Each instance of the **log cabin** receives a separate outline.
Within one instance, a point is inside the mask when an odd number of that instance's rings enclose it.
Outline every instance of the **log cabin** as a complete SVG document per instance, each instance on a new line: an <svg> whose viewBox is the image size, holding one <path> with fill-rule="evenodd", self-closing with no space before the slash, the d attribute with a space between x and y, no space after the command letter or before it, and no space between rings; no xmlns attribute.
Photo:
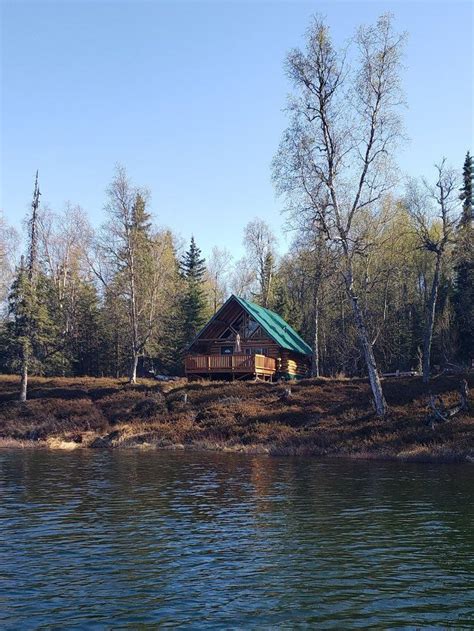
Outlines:
<svg viewBox="0 0 474 631"><path fill-rule="evenodd" d="M211 379L258 379L272 381L279 378L294 379L307 376L310 369L312 350L288 323L283 320L277 313L236 296L232 295L208 322L188 347L185 357L185 372L188 379L206 378Z"/></svg>

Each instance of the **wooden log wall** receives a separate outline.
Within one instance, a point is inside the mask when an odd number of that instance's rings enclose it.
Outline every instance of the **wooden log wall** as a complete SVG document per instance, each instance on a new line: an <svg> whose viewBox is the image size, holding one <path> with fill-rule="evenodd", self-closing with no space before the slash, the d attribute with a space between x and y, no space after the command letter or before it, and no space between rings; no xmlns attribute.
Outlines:
<svg viewBox="0 0 474 631"><path fill-rule="evenodd" d="M302 377L307 375L310 365L310 360L306 356L295 353L285 349L281 349L281 372L296 377Z"/></svg>
<svg viewBox="0 0 474 631"><path fill-rule="evenodd" d="M260 328L254 331L258 338L245 339L245 333L248 323L249 317L236 302L227 305L216 320L210 322L194 345L189 350L189 354L221 355L221 347L226 346L232 346L235 350L235 334L233 333L227 338L219 337L228 329L236 328L241 331L241 353L246 354L247 350L251 349L253 353L257 350L266 356L275 359L277 372L294 377L301 377L307 375L310 367L310 358L300 354L282 348Z"/></svg>

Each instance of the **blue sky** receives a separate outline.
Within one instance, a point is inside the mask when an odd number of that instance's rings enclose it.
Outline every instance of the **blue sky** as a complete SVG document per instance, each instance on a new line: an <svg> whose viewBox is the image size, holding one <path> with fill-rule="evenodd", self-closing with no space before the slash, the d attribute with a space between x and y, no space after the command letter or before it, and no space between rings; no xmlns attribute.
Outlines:
<svg viewBox="0 0 474 631"><path fill-rule="evenodd" d="M0 206L8 220L19 226L29 205L35 172L38 167L44 202L59 210L67 199L84 207L95 226L102 222L105 191L117 161L125 165L134 181L151 189L153 211L159 223L170 227L186 240L193 234L206 254L216 244L240 256L243 225L259 215L281 232L281 202L276 198L271 181L270 164L286 122L283 110L290 87L282 68L287 50L303 44L303 35L313 12L326 14L336 41L343 43L360 23L374 21L379 14L390 9L395 15L398 29L409 31L404 82L409 108L405 114L406 130L411 140L398 157L402 170L413 175L431 175L433 163L444 154L454 166L461 166L466 151L473 148L473 5L469 2L220 2L44 2L1 1L1 185ZM289 237L281 237L282 248Z"/></svg>

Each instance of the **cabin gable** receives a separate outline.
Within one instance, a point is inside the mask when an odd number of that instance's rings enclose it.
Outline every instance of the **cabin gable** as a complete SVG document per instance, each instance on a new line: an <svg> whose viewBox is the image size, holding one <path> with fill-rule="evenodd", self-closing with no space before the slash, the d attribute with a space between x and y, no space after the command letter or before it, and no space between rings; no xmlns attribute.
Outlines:
<svg viewBox="0 0 474 631"><path fill-rule="evenodd" d="M254 367L265 362L264 357L268 358L267 365L275 367L269 372L289 378L306 375L309 367L310 348L286 322L275 313L232 295L203 328L187 349L188 358L192 356L207 357L209 361L195 360L196 365L205 365L209 368L203 373L213 373L212 366L217 372L219 366L249 365ZM217 356L234 358L231 362L227 360L211 359ZM187 366L193 363L186 361Z"/></svg>

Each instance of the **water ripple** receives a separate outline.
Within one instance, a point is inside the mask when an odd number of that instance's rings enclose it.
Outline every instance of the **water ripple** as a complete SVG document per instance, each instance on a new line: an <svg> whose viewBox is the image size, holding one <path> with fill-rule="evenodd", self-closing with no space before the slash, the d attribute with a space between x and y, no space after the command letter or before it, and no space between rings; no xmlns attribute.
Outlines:
<svg viewBox="0 0 474 631"><path fill-rule="evenodd" d="M439 466L391 463L326 461L179 453L101 452L56 452L0 451L0 627L4 629L145 628L149 626L229 629L320 628L472 628L474 624L474 469L469 466Z"/></svg>

